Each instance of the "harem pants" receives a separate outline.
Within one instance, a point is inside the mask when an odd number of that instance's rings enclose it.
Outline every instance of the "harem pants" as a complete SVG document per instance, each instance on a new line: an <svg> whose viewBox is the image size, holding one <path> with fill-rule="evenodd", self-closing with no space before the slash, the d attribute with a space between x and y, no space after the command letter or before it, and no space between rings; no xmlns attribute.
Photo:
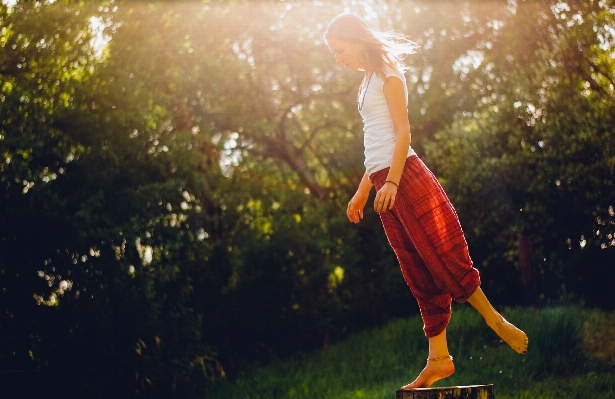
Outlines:
<svg viewBox="0 0 615 399"><path fill-rule="evenodd" d="M480 284L479 273L472 265L467 245L456 212L436 178L416 155L407 158L403 171L393 209L379 214L387 237L398 259L405 280L418 302L424 325L424 332L427 337L432 337L441 333L447 326L451 316L451 299L464 303ZM370 179L377 191L384 185L389 168L370 174Z"/></svg>

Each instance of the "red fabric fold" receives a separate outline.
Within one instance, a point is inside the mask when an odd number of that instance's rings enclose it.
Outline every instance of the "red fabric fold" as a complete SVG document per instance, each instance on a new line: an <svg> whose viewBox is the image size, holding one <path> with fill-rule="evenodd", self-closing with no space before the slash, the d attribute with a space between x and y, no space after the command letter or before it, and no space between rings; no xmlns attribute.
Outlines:
<svg viewBox="0 0 615 399"><path fill-rule="evenodd" d="M474 268L457 214L437 179L417 156L407 158L393 209L379 214L389 242L396 254L405 280L417 300L424 323L424 332L427 337L432 337L441 333L447 326L451 316L451 299L464 303L480 284L479 272ZM388 172L387 168L370 174L370 179L377 190L385 183Z"/></svg>

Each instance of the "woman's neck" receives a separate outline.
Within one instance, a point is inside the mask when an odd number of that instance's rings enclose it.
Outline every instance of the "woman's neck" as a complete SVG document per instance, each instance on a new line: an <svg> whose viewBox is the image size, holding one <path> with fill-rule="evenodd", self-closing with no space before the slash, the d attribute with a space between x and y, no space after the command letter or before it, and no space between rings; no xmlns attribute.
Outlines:
<svg viewBox="0 0 615 399"><path fill-rule="evenodd" d="M364 66L365 77L368 78L374 71L375 69L376 68L371 65L368 65Z"/></svg>

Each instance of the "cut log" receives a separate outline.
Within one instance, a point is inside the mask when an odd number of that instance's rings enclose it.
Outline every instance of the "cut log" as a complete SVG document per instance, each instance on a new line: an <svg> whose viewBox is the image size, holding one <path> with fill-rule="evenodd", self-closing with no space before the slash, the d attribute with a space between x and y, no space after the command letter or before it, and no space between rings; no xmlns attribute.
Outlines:
<svg viewBox="0 0 615 399"><path fill-rule="evenodd" d="M428 388L421 388L405 390L396 390L396 399L495 399L493 384L489 385L456 386L454 387Z"/></svg>

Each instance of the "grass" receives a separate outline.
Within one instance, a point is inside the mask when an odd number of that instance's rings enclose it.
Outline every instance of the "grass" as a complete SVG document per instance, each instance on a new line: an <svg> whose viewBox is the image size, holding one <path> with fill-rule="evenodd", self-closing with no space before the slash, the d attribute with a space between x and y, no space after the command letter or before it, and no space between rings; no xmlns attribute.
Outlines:
<svg viewBox="0 0 615 399"><path fill-rule="evenodd" d="M457 305L447 331L450 352L455 357L456 373L448 379L437 382L434 386L494 384L497 399L598 398L615 397L615 343L612 337L615 332L615 315L597 311L570 307L539 310L510 309L503 312L506 318L524 330L530 339L529 351L525 356L518 355L502 342L484 323L480 315L467 305ZM248 398L255 399L318 399L393 398L395 390L412 380L424 366L427 353L427 342L422 331L422 322L419 316L392 321L384 327L361 332L325 350L297 355L291 359L274 361L267 367L248 370L233 381L221 383L203 393L199 398L216 399Z"/></svg>

